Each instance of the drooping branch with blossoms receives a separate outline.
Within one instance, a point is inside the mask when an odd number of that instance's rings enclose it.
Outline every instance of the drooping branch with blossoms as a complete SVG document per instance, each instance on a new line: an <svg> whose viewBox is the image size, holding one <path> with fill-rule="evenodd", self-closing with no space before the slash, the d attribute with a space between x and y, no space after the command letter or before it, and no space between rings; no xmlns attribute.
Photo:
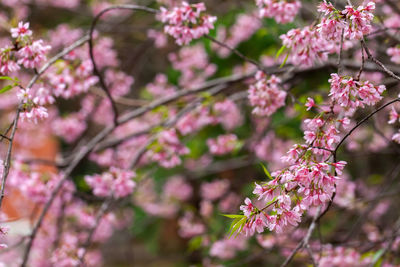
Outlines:
<svg viewBox="0 0 400 267"><path fill-rule="evenodd" d="M160 255L151 257L176 264L209 266L258 264L272 266L306 265L319 266L396 266L399 262L398 214L393 210L398 199L398 171L384 172L397 165L400 134L394 127L400 122L398 111L399 53L397 33L400 28L399 5L394 1L332 1L263 0L235 3L194 3L160 0L145 6L119 1L86 1L28 0L23 2L7 0L0 4L6 11L1 11L0 61L1 157L1 239L0 262L6 266L111 266L121 264L121 258L105 252L115 245L116 256L122 247L130 250L128 258L123 264L145 266L149 259L134 258L138 246L145 244ZM65 13L50 27L41 12ZM179 256L172 260L162 255L169 249Z"/></svg>

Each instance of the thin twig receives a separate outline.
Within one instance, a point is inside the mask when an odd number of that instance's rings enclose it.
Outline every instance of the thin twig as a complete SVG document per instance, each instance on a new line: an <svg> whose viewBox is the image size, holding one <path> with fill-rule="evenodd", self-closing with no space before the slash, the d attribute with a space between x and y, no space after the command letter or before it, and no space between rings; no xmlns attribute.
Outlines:
<svg viewBox="0 0 400 267"><path fill-rule="evenodd" d="M369 59L373 61L376 64L381 67L384 71L386 73L393 78L399 81L400 81L400 77L395 74L390 70L381 62L373 56L372 55L364 40L361 40L362 45Z"/></svg>
<svg viewBox="0 0 400 267"><path fill-rule="evenodd" d="M2 174L0 198L0 208L1 210L2 203L5 193L5 187L11 164L11 157L15 134L17 129L18 122L20 113L20 108L18 107L15 118L13 124L11 134L9 138L9 142L7 152L5 159L4 166Z"/></svg>
<svg viewBox="0 0 400 267"><path fill-rule="evenodd" d="M246 61L254 65L260 70L264 71L264 66L263 68L262 64L246 56L236 49L224 43L219 41L213 37L209 35L205 35L206 38L219 45L231 51L245 61Z"/></svg>
<svg viewBox="0 0 400 267"><path fill-rule="evenodd" d="M79 260L83 267L84 266L85 266L84 258L87 253L88 249L89 248L95 233L99 225L101 220L106 213L109 209L111 205L112 201L112 198L109 198L105 201L104 201L96 216L94 226L90 228L88 235L85 242L82 247L84 252L79 255Z"/></svg>
<svg viewBox="0 0 400 267"><path fill-rule="evenodd" d="M90 57L93 67L93 73L98 77L100 85L109 100L113 110L113 120L114 124L117 124L118 114L118 110L109 90L103 77L99 70L95 60L94 53L93 36L95 28L98 22L102 15L112 10L123 9L135 10L139 10L148 12L153 13L157 13L157 10L150 8L141 6L133 5L115 5L104 9L98 14L97 14L93 20L90 28L89 37L88 44L89 42L89 53Z"/></svg>
<svg viewBox="0 0 400 267"><path fill-rule="evenodd" d="M292 252L286 259L282 265L281 266L281 267L285 267L291 262L294 257L303 247L308 245L309 241L314 230L317 224L317 221L319 217L321 209L321 207L318 207L316 214L314 216L312 221L304 238L300 241L296 247Z"/></svg>
<svg viewBox="0 0 400 267"><path fill-rule="evenodd" d="M354 126L340 141L336 147L334 151L335 155L336 154L338 150L345 140L360 126L367 121L373 116L380 111L386 107L394 103L399 102L400 102L400 98L395 98L397 99L392 100L378 108L365 117Z"/></svg>

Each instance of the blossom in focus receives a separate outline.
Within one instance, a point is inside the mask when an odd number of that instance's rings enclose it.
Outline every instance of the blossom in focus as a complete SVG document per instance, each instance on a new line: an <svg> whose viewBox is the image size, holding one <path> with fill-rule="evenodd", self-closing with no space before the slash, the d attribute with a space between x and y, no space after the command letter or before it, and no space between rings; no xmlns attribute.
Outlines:
<svg viewBox="0 0 400 267"><path fill-rule="evenodd" d="M364 107L364 105L374 105L382 99L382 94L386 89L385 85L374 86L371 82L367 81L358 81L351 77L340 76L334 72L329 80L331 85L330 96L340 105L347 108L354 109L358 107Z"/></svg>
<svg viewBox="0 0 400 267"><path fill-rule="evenodd" d="M288 62L289 62L297 66L311 67L315 62L323 62L327 60L329 51L332 49L332 44L322 37L315 27L307 26L301 29L290 29L287 33L280 36L284 47L289 49Z"/></svg>
<svg viewBox="0 0 400 267"><path fill-rule="evenodd" d="M11 28L11 36L14 38L23 38L26 36L30 36L32 35L32 31L29 28L29 22L24 23L22 21L18 23L18 27L16 28Z"/></svg>
<svg viewBox="0 0 400 267"><path fill-rule="evenodd" d="M204 13L206 10L204 3L190 4L186 2L182 2L182 5L175 7L170 10L162 7L161 12L159 18L162 22L166 24L164 28L165 33L169 34L175 38L178 45L185 45L189 43L194 39L197 39L204 35L208 34L210 30L214 28L214 22L216 21L216 17L205 14Z"/></svg>
<svg viewBox="0 0 400 267"><path fill-rule="evenodd" d="M365 6L361 5L357 9L351 5L347 5L344 10L337 10L331 3L324 1L318 7L318 11L324 15L317 27L322 36L328 40L340 40L342 31L344 32L344 38L351 40L360 39L371 32L372 27L371 23L374 17L372 13L375 9L375 2L369 1Z"/></svg>

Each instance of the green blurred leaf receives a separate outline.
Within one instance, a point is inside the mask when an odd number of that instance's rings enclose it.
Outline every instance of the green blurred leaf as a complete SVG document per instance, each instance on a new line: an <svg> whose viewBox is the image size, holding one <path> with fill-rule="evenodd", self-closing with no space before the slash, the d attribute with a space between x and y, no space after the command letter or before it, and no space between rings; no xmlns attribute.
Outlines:
<svg viewBox="0 0 400 267"><path fill-rule="evenodd" d="M271 175L263 163L260 163L264 171L264 172L270 180L274 180L273 179Z"/></svg>
<svg viewBox="0 0 400 267"><path fill-rule="evenodd" d="M202 236L195 236L197 237L193 237L189 242L188 247L188 251L191 252L192 252L199 249L201 246L203 240Z"/></svg>
<svg viewBox="0 0 400 267"><path fill-rule="evenodd" d="M241 215L231 214L221 214L224 216L232 219L241 218L245 217L245 215Z"/></svg>
<svg viewBox="0 0 400 267"><path fill-rule="evenodd" d="M2 94L10 90L15 87L15 84L11 84L11 85L4 86L1 90L0 88L0 94Z"/></svg>
<svg viewBox="0 0 400 267"><path fill-rule="evenodd" d="M0 76L0 80L8 80L13 81L18 79L16 79L12 78L8 76Z"/></svg>
<svg viewBox="0 0 400 267"><path fill-rule="evenodd" d="M277 59L283 52L285 50L286 46L284 44L279 50L277 53L275 58Z"/></svg>
<svg viewBox="0 0 400 267"><path fill-rule="evenodd" d="M280 66L279 68L280 68L284 67L288 59L289 55L289 54L290 53L286 54L286 56L284 60Z"/></svg>
<svg viewBox="0 0 400 267"><path fill-rule="evenodd" d="M378 250L373 256L372 261L374 267L378 267L381 266L382 262L382 260L380 260L383 255L384 255L385 251L384 249L382 249Z"/></svg>
<svg viewBox="0 0 400 267"><path fill-rule="evenodd" d="M238 218L234 220L231 226L231 228L229 236L230 238L236 231L239 234L243 228L245 223L246 223L247 219L248 218L244 216L244 217L240 219Z"/></svg>

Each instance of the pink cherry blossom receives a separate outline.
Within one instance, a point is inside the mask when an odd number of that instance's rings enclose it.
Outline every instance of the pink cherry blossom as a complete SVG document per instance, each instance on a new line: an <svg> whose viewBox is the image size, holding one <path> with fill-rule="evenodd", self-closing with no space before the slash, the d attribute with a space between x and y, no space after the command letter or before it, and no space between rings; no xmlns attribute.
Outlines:
<svg viewBox="0 0 400 267"><path fill-rule="evenodd" d="M209 139L207 140L207 144L209 148L211 154L218 155L222 155L227 154L231 152L237 147L238 141L237 136L233 134L228 134L226 135L221 135L219 136L215 139Z"/></svg>
<svg viewBox="0 0 400 267"><path fill-rule="evenodd" d="M242 210L245 216L249 218L255 210L255 208L250 199L248 198L246 198L244 202L245 202L245 205L241 205L240 208L240 210Z"/></svg>
<svg viewBox="0 0 400 267"><path fill-rule="evenodd" d="M256 3L259 8L259 14L261 18L266 17L273 18L279 23L288 23L293 21L299 10L301 6L301 2L296 0L293 1L289 0L256 0Z"/></svg>
<svg viewBox="0 0 400 267"><path fill-rule="evenodd" d="M46 60L46 56L47 52L52 48L48 45L44 45L43 41L41 40L36 40L38 41L34 41L31 45L27 45L19 50L17 53L17 57L19 58L17 63L24 66L26 68L38 68L43 61Z"/></svg>
<svg viewBox="0 0 400 267"><path fill-rule="evenodd" d="M26 36L30 36L32 35L32 31L29 28L29 22L24 23L22 21L18 23L18 27L16 28L11 28L11 34L13 38L23 38Z"/></svg>
<svg viewBox="0 0 400 267"><path fill-rule="evenodd" d="M400 64L400 48L398 47L391 47L387 49L387 54L391 57L390 60L395 63L398 64Z"/></svg>
<svg viewBox="0 0 400 267"><path fill-rule="evenodd" d="M221 197L225 194L229 187L229 182L226 180L215 180L215 181L207 183L203 183L201 186L201 195L204 199L213 201Z"/></svg>
<svg viewBox="0 0 400 267"><path fill-rule="evenodd" d="M210 30L214 28L214 22L216 21L216 17L205 14L204 13L206 10L204 3L190 4L186 2L182 2L181 6L172 8L171 11L165 8L161 8L161 12L159 18L162 22L166 24L164 28L165 33L169 34L175 38L178 45L185 45L189 43L194 39L197 39L204 35L208 34Z"/></svg>
<svg viewBox="0 0 400 267"><path fill-rule="evenodd" d="M279 78L273 75L268 79L266 77L264 73L258 72L256 75L256 83L250 86L249 91L249 99L252 106L254 107L253 112L254 114L264 116L271 116L274 112L285 104L286 92L279 89L279 83L281 82Z"/></svg>
<svg viewBox="0 0 400 267"><path fill-rule="evenodd" d="M289 62L297 66L302 66L307 67L311 66L316 62L323 62L327 60L329 52L332 48L332 44L330 43L324 38L321 35L315 27L307 26L301 29L292 29L285 34L281 35L280 38L284 46L288 49L290 49L288 56L288 62Z"/></svg>
<svg viewBox="0 0 400 267"><path fill-rule="evenodd" d="M106 172L102 174L98 174L85 176L85 180L88 185L93 189L93 193L97 196L102 197L113 196L116 198L122 198L127 196L131 194L136 185L136 183L131 179L136 176L134 172L124 170L111 167L109 172Z"/></svg>
<svg viewBox="0 0 400 267"><path fill-rule="evenodd" d="M181 159L179 156L185 155L189 153L189 149L181 143L175 129L166 130L161 133L159 137L157 142L148 153L152 161L155 161L165 168L172 168L176 166L181 164Z"/></svg>

